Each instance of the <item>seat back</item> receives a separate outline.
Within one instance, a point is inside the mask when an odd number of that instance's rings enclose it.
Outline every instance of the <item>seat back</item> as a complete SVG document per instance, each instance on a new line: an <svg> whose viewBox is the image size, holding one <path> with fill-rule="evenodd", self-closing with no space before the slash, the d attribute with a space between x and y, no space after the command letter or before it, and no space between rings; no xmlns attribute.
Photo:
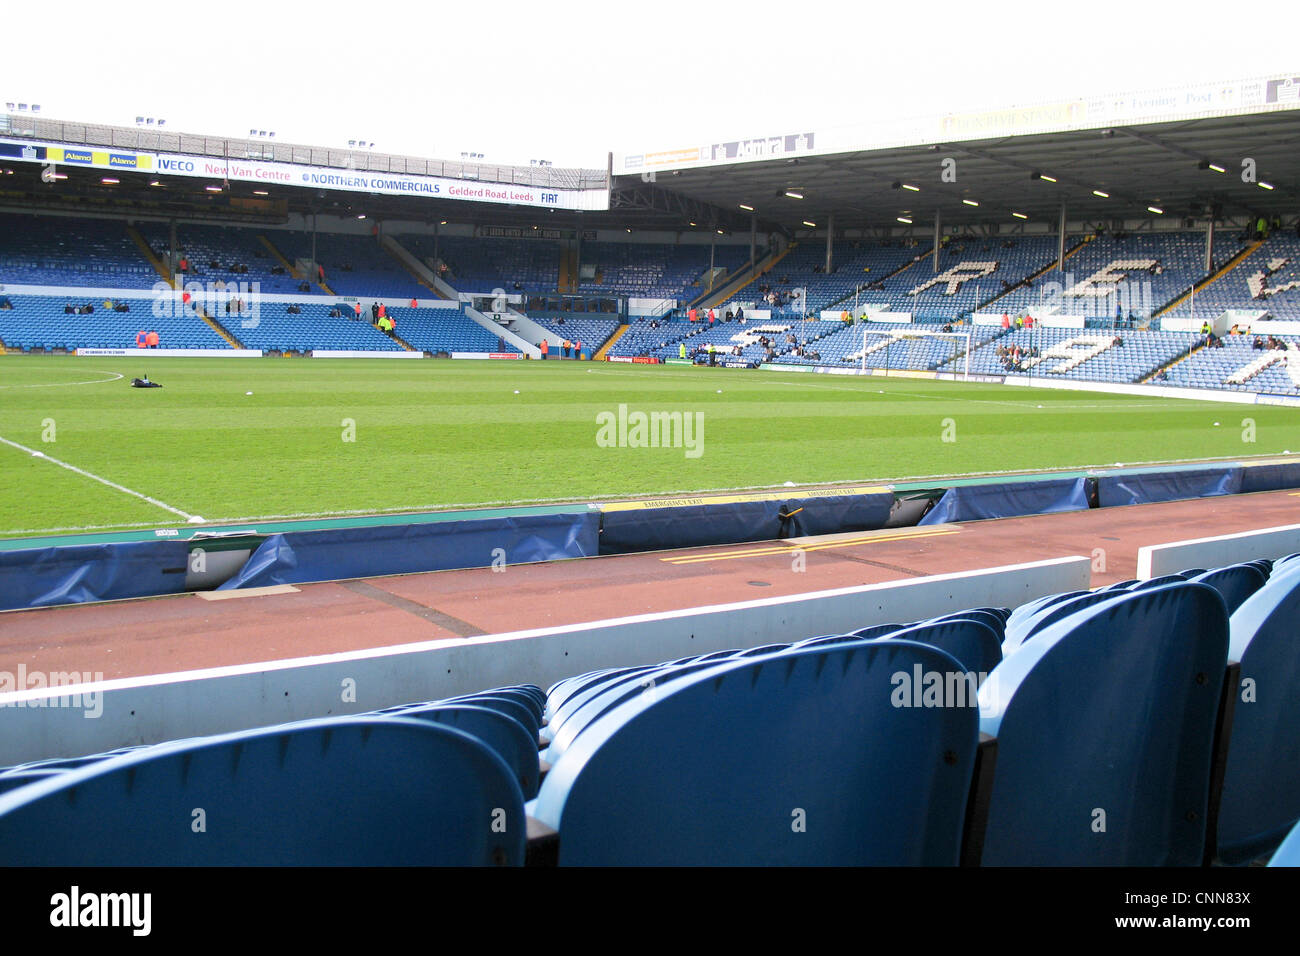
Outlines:
<svg viewBox="0 0 1300 956"><path fill-rule="evenodd" d="M980 689L981 730L997 737L997 760L982 858L984 865L1199 865L1203 854L1215 725L1228 651L1227 612L1221 597L1209 586L1185 582L1115 595L1054 623L1006 658Z"/></svg>
<svg viewBox="0 0 1300 956"><path fill-rule="evenodd" d="M1206 571L1189 579L1215 588L1224 599L1229 615L1233 614L1245 600L1262 587L1268 575L1253 564L1239 564L1232 566Z"/></svg>
<svg viewBox="0 0 1300 956"><path fill-rule="evenodd" d="M958 661L940 650L906 641L878 641L789 650L768 657L719 663L622 704L591 725L553 766L532 809L536 818L559 831L560 864L749 865L819 864L951 865L957 862L978 734L974 707L914 706L911 693L900 694L899 680L908 682L918 666L923 673L965 674Z"/></svg>
<svg viewBox="0 0 1300 956"><path fill-rule="evenodd" d="M1231 658L1240 662L1241 670L1224 779L1217 834L1218 857L1226 863L1245 863L1275 847L1300 817L1300 684L1300 565L1288 570L1278 562L1273 577L1238 608L1231 618Z"/></svg>
<svg viewBox="0 0 1300 956"><path fill-rule="evenodd" d="M404 717L323 719L160 745L106 760L0 795L0 846L7 866L462 865L522 864L526 837L522 794L507 765L478 739L450 727Z"/></svg>

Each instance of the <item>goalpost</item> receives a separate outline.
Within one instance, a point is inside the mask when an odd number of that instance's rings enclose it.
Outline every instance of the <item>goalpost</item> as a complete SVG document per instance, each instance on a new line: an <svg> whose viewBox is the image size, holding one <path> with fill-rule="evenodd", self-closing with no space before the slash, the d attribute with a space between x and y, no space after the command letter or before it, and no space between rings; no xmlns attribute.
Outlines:
<svg viewBox="0 0 1300 956"><path fill-rule="evenodd" d="M940 367L949 364L959 358L963 359L960 370L953 373L964 381L969 381L970 371L970 358L972 347L972 335L971 331L951 332L916 330L881 330L873 332L867 324L863 329L862 341L863 346L860 358L861 371L865 374L868 368L868 356L874 352L888 349L899 342L935 339L951 341L952 346L947 359L939 363ZM872 334L885 336L885 340L870 344L867 337ZM887 373L891 367L887 364L884 367Z"/></svg>

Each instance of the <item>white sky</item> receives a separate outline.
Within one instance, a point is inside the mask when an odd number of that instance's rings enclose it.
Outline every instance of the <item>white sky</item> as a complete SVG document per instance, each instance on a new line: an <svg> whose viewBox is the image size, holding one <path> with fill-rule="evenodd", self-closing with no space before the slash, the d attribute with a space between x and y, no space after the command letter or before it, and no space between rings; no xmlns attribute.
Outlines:
<svg viewBox="0 0 1300 956"><path fill-rule="evenodd" d="M47 117L132 125L137 114L161 117L180 131L246 136L250 128L276 130L278 140L340 146L363 136L382 150L451 159L473 149L490 161L526 163L531 157L603 169L607 152L680 147L729 136L765 135L955 110L994 108L1083 95L1300 70L1300 7L1286 0L1254 7L1109 0L896 3L669 0L657 4L596 0L303 4L230 0L218 4L125 6L73 1L5 5L5 50L0 62L0 101L38 102Z"/></svg>

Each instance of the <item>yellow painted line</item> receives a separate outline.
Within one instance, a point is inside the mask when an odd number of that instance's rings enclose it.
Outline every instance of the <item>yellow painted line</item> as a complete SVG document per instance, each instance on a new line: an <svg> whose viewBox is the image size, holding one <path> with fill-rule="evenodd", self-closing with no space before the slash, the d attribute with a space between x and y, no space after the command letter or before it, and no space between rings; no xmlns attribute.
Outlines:
<svg viewBox="0 0 1300 956"><path fill-rule="evenodd" d="M884 541L909 540L958 534L957 530L923 532L907 535L896 535L885 538L865 538L827 543L822 545L786 546L771 546L763 548L695 556L672 557L660 558L663 562L678 565L683 565L753 557L787 555L799 552L819 551Z"/></svg>
<svg viewBox="0 0 1300 956"><path fill-rule="evenodd" d="M891 493L891 489L884 486L861 486L831 489L773 491L725 496L699 496L676 498L663 498L603 503L598 506L602 512L609 512L712 505L790 499L808 499Z"/></svg>
<svg viewBox="0 0 1300 956"><path fill-rule="evenodd" d="M949 533L955 533L959 530L950 525L922 529L891 529L887 531L836 536L834 540L819 540L815 537L802 537L798 539L791 539L775 544L766 544L741 551L716 551L701 555L685 555L662 558L663 561L682 561L716 557L729 557L819 549L834 546L846 546L892 540L932 536Z"/></svg>

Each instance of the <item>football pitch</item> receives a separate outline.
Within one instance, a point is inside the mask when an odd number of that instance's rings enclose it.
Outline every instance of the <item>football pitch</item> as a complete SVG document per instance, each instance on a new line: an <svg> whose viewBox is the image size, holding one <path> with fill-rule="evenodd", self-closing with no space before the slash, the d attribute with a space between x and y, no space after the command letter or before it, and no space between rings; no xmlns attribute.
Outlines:
<svg viewBox="0 0 1300 956"><path fill-rule="evenodd" d="M633 366L606 363L157 358L0 356L0 536L179 526L201 518L209 522L401 512L778 486L880 481L1211 459L1244 459L1300 450L1300 418L1295 409L917 379L800 374L782 371ZM130 378L148 374L162 389L129 388Z"/></svg>

